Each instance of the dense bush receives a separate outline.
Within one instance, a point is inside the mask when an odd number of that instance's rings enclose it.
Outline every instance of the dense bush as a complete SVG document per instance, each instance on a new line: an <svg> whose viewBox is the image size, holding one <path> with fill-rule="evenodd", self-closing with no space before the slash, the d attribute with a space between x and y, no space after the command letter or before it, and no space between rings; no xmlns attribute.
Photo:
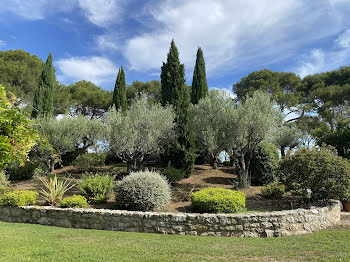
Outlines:
<svg viewBox="0 0 350 262"><path fill-rule="evenodd" d="M230 160L226 160L221 163L225 166L232 166L232 164Z"/></svg>
<svg viewBox="0 0 350 262"><path fill-rule="evenodd" d="M34 176L35 172L35 170L37 167L34 163L30 162L26 162L22 167L19 163L15 162L7 168L7 172L9 175L9 179L12 180L25 180L30 179Z"/></svg>
<svg viewBox="0 0 350 262"><path fill-rule="evenodd" d="M281 182L286 185L286 190L292 190L296 195L301 195L306 188L312 189L312 200L343 199L350 186L350 162L337 155L336 151L331 147L323 146L319 148L315 147L311 149L305 148L297 151L292 155L283 159L280 164L279 173Z"/></svg>
<svg viewBox="0 0 350 262"><path fill-rule="evenodd" d="M268 185L261 189L261 195L265 198L269 199L274 198L281 198L285 193L285 187L284 185L280 185L276 182L273 183Z"/></svg>
<svg viewBox="0 0 350 262"><path fill-rule="evenodd" d="M106 156L106 154L94 153L89 153L78 156L74 161L72 164L80 170L89 171L93 170L93 168L99 166L103 166L105 162Z"/></svg>
<svg viewBox="0 0 350 262"><path fill-rule="evenodd" d="M65 198L60 202L59 207L64 208L82 208L87 206L87 200L84 196L78 195L74 195Z"/></svg>
<svg viewBox="0 0 350 262"><path fill-rule="evenodd" d="M8 181L8 177L4 174L6 173L0 171L0 187L6 187L11 183Z"/></svg>
<svg viewBox="0 0 350 262"><path fill-rule="evenodd" d="M8 192L0 196L0 206L24 206L33 205L36 203L38 195L39 195L38 192L26 190L22 190L24 191L18 191Z"/></svg>
<svg viewBox="0 0 350 262"><path fill-rule="evenodd" d="M101 175L95 174L97 175L90 175L83 178L82 179L78 184L78 188L82 191L83 196L87 198L89 202L93 202L98 203L105 202L110 198L113 193L114 184L113 177L111 177L107 175Z"/></svg>
<svg viewBox="0 0 350 262"><path fill-rule="evenodd" d="M170 184L173 184L180 180L184 178L184 174L185 175L183 171L175 168L171 166L167 166L169 167L164 168L161 173L164 177L165 176Z"/></svg>
<svg viewBox="0 0 350 262"><path fill-rule="evenodd" d="M261 142L258 146L255 152L251 161L251 184L259 186L264 185L271 183L276 180L276 169L278 168L279 160L279 154L277 146L270 143L265 142Z"/></svg>
<svg viewBox="0 0 350 262"><path fill-rule="evenodd" d="M245 194L241 192L237 191L233 191L228 189L218 188L207 188L191 194L191 204L194 209L200 212L217 213L231 213L239 211L244 210L245 206Z"/></svg>
<svg viewBox="0 0 350 262"><path fill-rule="evenodd" d="M148 171L143 172L138 172L132 173L121 180L117 185L115 189L116 195L116 201L120 208L124 208L128 210L149 211L159 210L163 208L170 203L171 197L171 191L170 186L166 180L166 178L156 172Z"/></svg>

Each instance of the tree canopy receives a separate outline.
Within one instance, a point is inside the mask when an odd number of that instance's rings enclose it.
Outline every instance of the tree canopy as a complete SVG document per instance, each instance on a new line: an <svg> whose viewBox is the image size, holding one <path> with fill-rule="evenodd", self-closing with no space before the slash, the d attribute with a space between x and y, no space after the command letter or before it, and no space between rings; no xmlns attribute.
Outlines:
<svg viewBox="0 0 350 262"><path fill-rule="evenodd" d="M127 109L126 87L125 73L124 72L123 67L121 67L118 72L118 73L113 94L112 103L113 106L115 106L116 110L121 110L125 112Z"/></svg>

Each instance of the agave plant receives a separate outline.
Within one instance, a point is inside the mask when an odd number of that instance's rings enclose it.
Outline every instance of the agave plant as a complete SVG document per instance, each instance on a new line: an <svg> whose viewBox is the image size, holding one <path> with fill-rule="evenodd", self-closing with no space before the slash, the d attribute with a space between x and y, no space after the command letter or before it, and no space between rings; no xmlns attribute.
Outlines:
<svg viewBox="0 0 350 262"><path fill-rule="evenodd" d="M68 181L64 179L57 178L56 174L54 177L50 177L49 179L45 177L40 179L43 184L45 188L45 189L41 188L41 193L45 198L52 206L56 206L60 203L63 198L64 194L73 187L76 185L71 183L73 182L72 181Z"/></svg>

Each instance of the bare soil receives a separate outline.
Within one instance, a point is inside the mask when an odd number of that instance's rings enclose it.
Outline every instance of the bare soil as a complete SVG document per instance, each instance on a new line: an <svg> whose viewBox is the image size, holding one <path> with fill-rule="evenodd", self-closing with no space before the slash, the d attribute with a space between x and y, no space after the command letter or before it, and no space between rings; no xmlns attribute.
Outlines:
<svg viewBox="0 0 350 262"><path fill-rule="evenodd" d="M241 191L246 194L246 207L248 211L255 212L262 212L283 210L290 209L294 209L300 207L299 201L290 196L286 196L280 199L266 199L260 196L260 191L262 187L258 186L252 186L247 189L239 189L235 188L237 177L234 173L234 167L219 166L215 171L208 165L196 165L194 170L190 177L182 180L172 186L172 202L167 208L161 211L170 212L192 212L189 199L189 195L193 192L209 187L232 189ZM14 181L10 184L17 190L31 190L40 191L42 184L38 178L22 181ZM54 171L57 175L65 177L75 183L80 179L83 174L72 166L68 166ZM94 172L107 173L115 175L117 180L121 179L126 173L121 165L111 165L97 168ZM112 197L107 203L101 204L91 204L90 207L97 208L106 208L115 209L115 202ZM79 190L74 187L66 193L67 196L75 194L79 194ZM45 205L45 201L40 198L38 204Z"/></svg>

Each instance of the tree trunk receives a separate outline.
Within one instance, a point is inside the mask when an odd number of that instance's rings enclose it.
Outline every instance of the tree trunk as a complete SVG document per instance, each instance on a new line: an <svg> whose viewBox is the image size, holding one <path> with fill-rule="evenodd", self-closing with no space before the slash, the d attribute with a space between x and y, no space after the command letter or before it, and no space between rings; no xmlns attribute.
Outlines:
<svg viewBox="0 0 350 262"><path fill-rule="evenodd" d="M217 168L218 161L217 158L213 153L212 155L212 167L215 171Z"/></svg>
<svg viewBox="0 0 350 262"><path fill-rule="evenodd" d="M249 171L249 166L246 165L245 157L242 154L238 159L238 187L243 188L249 188L250 184Z"/></svg>
<svg viewBox="0 0 350 262"><path fill-rule="evenodd" d="M281 156L283 159L285 156L285 147L284 146L280 148Z"/></svg>

